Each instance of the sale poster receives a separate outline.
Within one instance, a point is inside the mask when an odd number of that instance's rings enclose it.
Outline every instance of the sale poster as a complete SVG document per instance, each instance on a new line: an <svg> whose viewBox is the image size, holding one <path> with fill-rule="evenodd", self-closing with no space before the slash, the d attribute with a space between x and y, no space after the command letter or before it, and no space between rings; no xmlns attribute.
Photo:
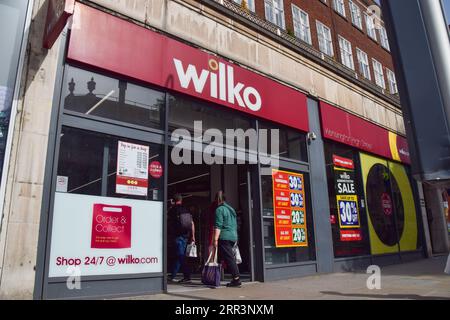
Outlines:
<svg viewBox="0 0 450 320"><path fill-rule="evenodd" d="M336 198L337 204L337 213L340 227L341 241L362 241L361 233L359 229L361 227L358 203L358 198L356 189L354 165L353 160L334 155L333 158L335 177Z"/></svg>
<svg viewBox="0 0 450 320"><path fill-rule="evenodd" d="M117 163L116 186L116 193L129 195L142 196L147 196L148 190L148 183L149 167L148 163L149 155L149 147L147 146L120 141L118 142Z"/></svg>
<svg viewBox="0 0 450 320"><path fill-rule="evenodd" d="M304 184L304 177L302 174L272 169L273 193L275 240L276 248L304 247L308 246L307 236L306 215L305 193Z"/></svg>

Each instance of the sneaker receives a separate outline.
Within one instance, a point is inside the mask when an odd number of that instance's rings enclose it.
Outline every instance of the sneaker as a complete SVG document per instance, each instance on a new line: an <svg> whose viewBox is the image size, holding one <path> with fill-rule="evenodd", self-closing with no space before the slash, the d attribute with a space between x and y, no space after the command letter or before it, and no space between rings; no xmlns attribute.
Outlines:
<svg viewBox="0 0 450 320"><path fill-rule="evenodd" d="M236 280L233 279L233 280L225 286L229 287L233 287L240 288L242 283L241 283L240 279Z"/></svg>
<svg viewBox="0 0 450 320"><path fill-rule="evenodd" d="M192 282L191 279L188 279L184 278L179 281L177 282L180 284L188 284Z"/></svg>
<svg viewBox="0 0 450 320"><path fill-rule="evenodd" d="M177 279L176 281L175 278L173 278L169 277L168 279L168 283L178 283Z"/></svg>

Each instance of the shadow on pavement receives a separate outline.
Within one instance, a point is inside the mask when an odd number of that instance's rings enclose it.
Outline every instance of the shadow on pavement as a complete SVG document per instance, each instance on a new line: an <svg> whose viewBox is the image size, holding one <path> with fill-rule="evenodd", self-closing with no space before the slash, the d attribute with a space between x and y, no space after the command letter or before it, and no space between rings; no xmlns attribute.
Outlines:
<svg viewBox="0 0 450 320"><path fill-rule="evenodd" d="M398 299L421 300L450 300L450 298L446 297L423 296L411 294L412 295L404 294L387 294L383 295L371 294L349 294L337 292L327 291L321 291L322 294L338 296L347 297L364 298L387 299L393 299L398 300Z"/></svg>

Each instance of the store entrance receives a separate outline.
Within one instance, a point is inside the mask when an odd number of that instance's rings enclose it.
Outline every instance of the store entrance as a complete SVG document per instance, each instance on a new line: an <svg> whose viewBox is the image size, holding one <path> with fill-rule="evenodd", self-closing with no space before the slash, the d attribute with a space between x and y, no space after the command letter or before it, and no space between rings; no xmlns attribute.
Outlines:
<svg viewBox="0 0 450 320"><path fill-rule="evenodd" d="M196 243L199 257L187 259L189 266L192 271L192 277L194 285L201 285L201 271L207 259L211 244L215 210L213 202L216 194L219 190L224 190L227 201L236 211L238 227L239 247L243 262L238 265L242 281L252 281L251 224L252 211L251 206L251 177L249 165L176 165L169 162L168 181L168 202L178 193L183 196L183 204L192 214L194 220L196 232ZM168 239L168 260L167 271L170 275L174 261L174 257L172 245L172 239ZM228 280L229 275L225 273L224 280ZM183 274L178 274L177 278L181 279ZM167 229L172 228L168 224Z"/></svg>

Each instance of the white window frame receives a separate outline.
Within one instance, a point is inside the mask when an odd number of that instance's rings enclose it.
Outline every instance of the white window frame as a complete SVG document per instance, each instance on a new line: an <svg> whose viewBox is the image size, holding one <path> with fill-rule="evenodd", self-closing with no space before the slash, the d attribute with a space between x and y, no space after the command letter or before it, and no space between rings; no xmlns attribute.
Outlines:
<svg viewBox="0 0 450 320"><path fill-rule="evenodd" d="M361 30L362 30L362 16L360 7L350 0L349 3L349 4L351 15L352 24Z"/></svg>
<svg viewBox="0 0 450 320"><path fill-rule="evenodd" d="M367 33L369 37L378 42L374 18L369 16L367 13L364 14L365 18L366 25L367 31Z"/></svg>
<svg viewBox="0 0 450 320"><path fill-rule="evenodd" d="M380 32L380 38L381 46L387 50L390 51L390 47L388 38L387 33L385 27L381 27Z"/></svg>
<svg viewBox="0 0 450 320"><path fill-rule="evenodd" d="M380 87L384 89L386 89L386 85L384 76L384 72L383 67L381 63L375 59L372 59L373 63L374 72L375 78L375 83Z"/></svg>
<svg viewBox="0 0 450 320"><path fill-rule="evenodd" d="M391 94L398 94L398 87L396 77L394 72L387 68L386 69L387 76L389 88Z"/></svg>
<svg viewBox="0 0 450 320"><path fill-rule="evenodd" d="M334 55L333 42L332 43L331 29L319 21L317 19L316 23L318 36L319 46L320 51L325 54L331 57L335 56Z"/></svg>
<svg viewBox="0 0 450 320"><path fill-rule="evenodd" d="M333 6L335 11L339 14L344 17L346 17L345 6L344 0L333 0Z"/></svg>
<svg viewBox="0 0 450 320"><path fill-rule="evenodd" d="M292 10L294 29L295 36L301 40L311 45L312 43L310 25L309 19L309 15L303 10L296 6L297 5L292 4Z"/></svg>
<svg viewBox="0 0 450 320"><path fill-rule="evenodd" d="M338 37L341 56L341 62L347 67L353 70L355 69L354 61L353 56L352 46L350 42L341 36L339 35Z"/></svg>
<svg viewBox="0 0 450 320"><path fill-rule="evenodd" d="M356 48L358 64L359 66L359 70L363 77L367 79L367 80L371 80L371 76L369 60L367 53L358 48Z"/></svg>
<svg viewBox="0 0 450 320"><path fill-rule="evenodd" d="M285 16L283 0L264 0L265 14L266 20L271 22L279 27L283 29L285 29Z"/></svg>

